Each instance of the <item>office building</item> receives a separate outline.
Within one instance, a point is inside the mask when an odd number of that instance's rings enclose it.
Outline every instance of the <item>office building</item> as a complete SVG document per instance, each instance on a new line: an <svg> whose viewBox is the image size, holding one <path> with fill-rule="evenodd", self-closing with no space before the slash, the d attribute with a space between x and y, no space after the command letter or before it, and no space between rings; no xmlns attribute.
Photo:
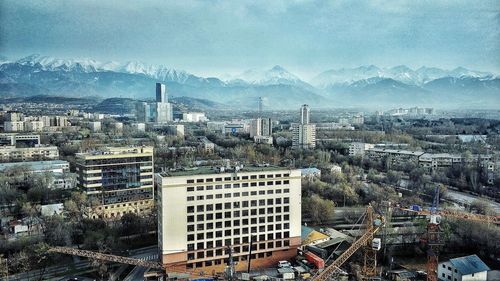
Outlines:
<svg viewBox="0 0 500 281"><path fill-rule="evenodd" d="M278 261L292 259L301 243L301 171L275 167L236 167L232 168L222 167L214 169L210 167L199 167L195 170L164 173L155 175L155 182L157 186L158 226L158 239L161 261L166 268L222 273L228 262L227 246L232 247L232 254L237 270L246 270L250 258L252 268L275 266Z"/></svg>
<svg viewBox="0 0 500 281"><path fill-rule="evenodd" d="M126 213L147 213L151 211L154 205L153 200L154 196L153 185L153 147L109 147L101 150L88 153L77 153L75 163L76 172L78 175L78 187L86 192L90 200L98 204L92 208L92 217L101 217L109 219L117 219Z"/></svg>
<svg viewBox="0 0 500 281"><path fill-rule="evenodd" d="M315 148L316 144L316 128L315 124L310 124L310 113L308 105L304 104L300 110L300 124L295 123L291 125L292 131L292 146L296 148L311 149Z"/></svg>
<svg viewBox="0 0 500 281"><path fill-rule="evenodd" d="M159 123L163 123L173 121L173 113L172 104L168 102L168 99L167 90L165 85L160 83L156 83L156 102L155 106L156 112L156 122Z"/></svg>
<svg viewBox="0 0 500 281"><path fill-rule="evenodd" d="M156 122L156 110L155 105L154 103L142 102L138 102L135 107L136 109L136 117L137 121L143 123L147 123Z"/></svg>

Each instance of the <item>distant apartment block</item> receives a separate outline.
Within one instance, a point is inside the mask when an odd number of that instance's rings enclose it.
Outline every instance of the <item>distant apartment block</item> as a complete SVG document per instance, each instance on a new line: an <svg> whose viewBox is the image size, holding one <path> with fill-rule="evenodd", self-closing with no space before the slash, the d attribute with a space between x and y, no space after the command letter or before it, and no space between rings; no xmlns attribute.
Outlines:
<svg viewBox="0 0 500 281"><path fill-rule="evenodd" d="M299 124L296 123L292 124L292 146L296 148L311 149L316 148L316 128L315 124L310 124L310 115L309 106L305 103L300 110L300 120L301 120Z"/></svg>
<svg viewBox="0 0 500 281"><path fill-rule="evenodd" d="M272 122L270 118L255 118L257 119L252 119L250 123L250 137L252 138L256 136L271 136L272 134Z"/></svg>
<svg viewBox="0 0 500 281"><path fill-rule="evenodd" d="M49 160L58 159L59 157L59 152L57 146L46 146L26 147L4 146L0 146L0 161L3 162L31 161Z"/></svg>
<svg viewBox="0 0 500 281"><path fill-rule="evenodd" d="M4 145L9 146L17 146L34 147L38 145L40 145L40 135L30 134L5 133L1 134L0 135L0 146Z"/></svg>
<svg viewBox="0 0 500 281"><path fill-rule="evenodd" d="M185 122L204 122L208 121L208 119L205 115L205 113L197 112L188 112L182 114L182 121Z"/></svg>
<svg viewBox="0 0 500 281"><path fill-rule="evenodd" d="M274 167L263 168L251 167L223 172L217 173L212 167L200 167L195 170L156 174L155 179L158 191L157 198L159 224L158 225L158 234L161 262L168 268L222 273L228 262L226 247L231 246L237 270L246 270L251 246L251 267L256 268L276 265L279 260L288 260L296 256L296 251L301 243L301 171Z"/></svg>
<svg viewBox="0 0 500 281"><path fill-rule="evenodd" d="M375 147L375 145L373 144L358 142L354 142L349 145L349 156L364 156L366 151L370 149Z"/></svg>
<svg viewBox="0 0 500 281"><path fill-rule="evenodd" d="M101 150L87 153L80 153L76 154L75 166L78 177L78 186L87 193L89 199L99 204L93 208L93 217L101 217L109 219L117 219L126 213L147 213L151 211L154 204L153 200L154 196L153 183L153 147L109 147Z"/></svg>
<svg viewBox="0 0 500 281"><path fill-rule="evenodd" d="M418 166L419 162L419 157L426 152L420 151L403 150L389 149L375 148L371 148L366 151L368 158L376 161L386 159L384 160L389 160L389 164L393 165L397 165L405 163L412 163Z"/></svg>

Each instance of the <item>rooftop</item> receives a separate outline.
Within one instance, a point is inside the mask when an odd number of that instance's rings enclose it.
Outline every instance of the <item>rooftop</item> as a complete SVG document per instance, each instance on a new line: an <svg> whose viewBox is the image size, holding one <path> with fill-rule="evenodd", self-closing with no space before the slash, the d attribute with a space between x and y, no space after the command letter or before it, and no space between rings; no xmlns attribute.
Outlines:
<svg viewBox="0 0 500 281"><path fill-rule="evenodd" d="M218 166L199 166L201 167L185 168L181 170L163 172L159 174L163 177L180 176L202 175L207 174L213 174L234 173L234 167L231 169L224 169L224 171L217 171ZM291 169L287 167L271 166L265 166L259 167L248 165L241 168L236 172L261 172L270 171L287 170Z"/></svg>
<svg viewBox="0 0 500 281"><path fill-rule="evenodd" d="M29 166L31 169L36 170L40 170L49 168L53 168L54 166L65 165L69 165L69 162L62 160L52 160L48 161L36 161L22 162L4 163L0 163L0 171L3 171L7 169L19 166Z"/></svg>
<svg viewBox="0 0 500 281"><path fill-rule="evenodd" d="M450 259L450 263L463 275L469 275L469 274L481 272L485 271L489 271L491 269L476 255L471 255L467 256L458 258Z"/></svg>

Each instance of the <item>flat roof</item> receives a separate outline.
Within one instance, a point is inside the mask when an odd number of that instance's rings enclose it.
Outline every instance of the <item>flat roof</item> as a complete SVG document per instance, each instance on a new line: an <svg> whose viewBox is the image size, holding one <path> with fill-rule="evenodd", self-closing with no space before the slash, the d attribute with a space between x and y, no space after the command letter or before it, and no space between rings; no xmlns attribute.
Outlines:
<svg viewBox="0 0 500 281"><path fill-rule="evenodd" d="M226 169L222 172L218 173L215 169L220 166L203 166L199 167L189 168L182 170L163 172L159 175L163 177L180 176L202 175L207 174L221 174L234 173L234 170L228 171ZM279 170L296 170L295 168L291 169L287 167L271 166L263 167L259 167L248 165L240 169L237 173L252 172L278 171Z"/></svg>
<svg viewBox="0 0 500 281"><path fill-rule="evenodd" d="M69 165L69 162L62 160L49 160L45 161L38 161L20 162L0 163L0 171L2 171L6 169L18 166L29 166L30 168L35 170L40 169L47 168L51 167L55 165Z"/></svg>

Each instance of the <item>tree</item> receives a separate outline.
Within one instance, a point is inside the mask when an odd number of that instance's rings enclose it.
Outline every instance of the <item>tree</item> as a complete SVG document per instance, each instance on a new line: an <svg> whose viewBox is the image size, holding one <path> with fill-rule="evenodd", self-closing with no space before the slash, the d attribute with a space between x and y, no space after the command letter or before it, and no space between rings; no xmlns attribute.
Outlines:
<svg viewBox="0 0 500 281"><path fill-rule="evenodd" d="M312 221L318 224L324 223L333 218L335 204L330 200L326 200L315 194L310 197L304 199L302 205L304 212L309 215Z"/></svg>
<svg viewBox="0 0 500 281"><path fill-rule="evenodd" d="M470 208L471 210L475 211L480 214L489 215L495 215L495 211L490 204L486 201L478 199L476 199L471 203Z"/></svg>

